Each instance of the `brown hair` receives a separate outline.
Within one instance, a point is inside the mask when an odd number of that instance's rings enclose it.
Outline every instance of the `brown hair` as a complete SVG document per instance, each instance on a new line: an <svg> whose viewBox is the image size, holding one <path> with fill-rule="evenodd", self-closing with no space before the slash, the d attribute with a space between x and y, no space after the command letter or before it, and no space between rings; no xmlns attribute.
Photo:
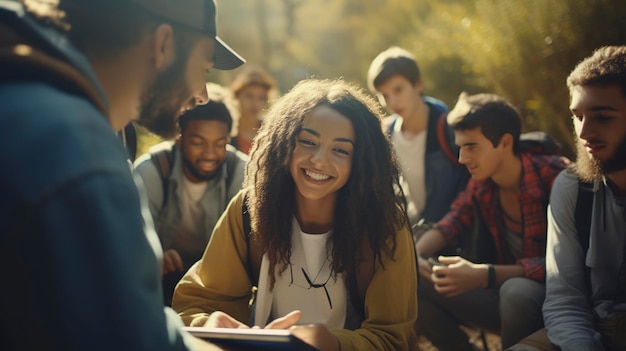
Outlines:
<svg viewBox="0 0 626 351"><path fill-rule="evenodd" d="M626 46L604 46L594 51L594 53L579 63L570 74L567 79L567 85L570 91L576 86L603 85L618 84L621 88L622 92L626 97Z"/></svg>
<svg viewBox="0 0 626 351"><path fill-rule="evenodd" d="M245 87L253 85L264 87L268 92L268 97L270 101L278 96L278 87L275 80L266 70L259 66L246 64L234 77L229 87L234 97Z"/></svg>
<svg viewBox="0 0 626 351"><path fill-rule="evenodd" d="M420 81L421 77L420 71L414 56L408 50L395 46L389 48L377 55L370 65L367 76L367 83L370 90L374 93L377 91L377 88L389 80L392 76L399 75L405 78L413 85Z"/></svg>
<svg viewBox="0 0 626 351"><path fill-rule="evenodd" d="M520 154L520 145L521 119L518 110L502 97L494 94L478 94L472 95L462 92L454 108L448 113L447 120L448 124L455 130L468 130L480 128L483 135L490 140L493 146L497 147L503 135L509 133L513 138L513 152L516 156Z"/></svg>

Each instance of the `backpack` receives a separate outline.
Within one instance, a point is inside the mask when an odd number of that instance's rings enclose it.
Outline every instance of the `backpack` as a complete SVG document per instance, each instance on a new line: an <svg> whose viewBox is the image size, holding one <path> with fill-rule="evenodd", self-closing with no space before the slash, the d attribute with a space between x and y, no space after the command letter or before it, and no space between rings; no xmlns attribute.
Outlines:
<svg viewBox="0 0 626 351"><path fill-rule="evenodd" d="M594 184L591 182L586 182L579 179L578 186L578 195L574 212L575 226L577 233L577 237L585 257L589 247L592 209L594 196ZM585 282L587 287L591 288L591 282L590 278L591 272L591 268L584 264L585 270Z"/></svg>
<svg viewBox="0 0 626 351"><path fill-rule="evenodd" d="M452 164L458 165L458 159L452 149L448 140L447 139L445 127L446 125L447 111L443 111L437 120L436 133L438 145ZM388 125L387 129L387 133L389 137L391 137L397 118Z"/></svg>
<svg viewBox="0 0 626 351"><path fill-rule="evenodd" d="M545 132L541 131L533 131L520 134L520 152L526 152L536 154L554 155L558 154L561 149L561 144L557 141L550 135Z"/></svg>
<svg viewBox="0 0 626 351"><path fill-rule="evenodd" d="M556 155L561 149L561 144L548 134L542 131L533 131L520 134L520 152L527 152L537 154ZM459 165L457 155L452 150L450 142L447 139L445 128L446 124L447 112L443 112L438 118L437 122L436 133L438 144L441 149L452 164ZM391 137L393 129L397 120L392 121L387 128L387 134Z"/></svg>
<svg viewBox="0 0 626 351"><path fill-rule="evenodd" d="M118 134L128 152L129 158L133 163L136 158L137 154L137 133L136 128L133 122L129 122Z"/></svg>
<svg viewBox="0 0 626 351"><path fill-rule="evenodd" d="M163 197L163 201L161 207L163 208L167 202L168 196L169 179L171 175L171 171L173 167L177 148L172 142L164 142L150 149L151 159L155 166L159 174L162 181ZM227 176L225 180L226 189L228 189L232 180L235 168L238 162L238 158L236 155L236 151L232 146L228 145L226 146L227 152L224 163L227 169Z"/></svg>

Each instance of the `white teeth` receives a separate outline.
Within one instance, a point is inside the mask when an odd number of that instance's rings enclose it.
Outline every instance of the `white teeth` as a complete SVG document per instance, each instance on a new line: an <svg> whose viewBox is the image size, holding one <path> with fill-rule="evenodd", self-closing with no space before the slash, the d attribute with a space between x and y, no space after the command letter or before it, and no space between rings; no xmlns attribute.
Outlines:
<svg viewBox="0 0 626 351"><path fill-rule="evenodd" d="M328 175L325 175L310 171L311 170L305 170L305 174L311 178L317 181L321 181L326 180L330 178Z"/></svg>

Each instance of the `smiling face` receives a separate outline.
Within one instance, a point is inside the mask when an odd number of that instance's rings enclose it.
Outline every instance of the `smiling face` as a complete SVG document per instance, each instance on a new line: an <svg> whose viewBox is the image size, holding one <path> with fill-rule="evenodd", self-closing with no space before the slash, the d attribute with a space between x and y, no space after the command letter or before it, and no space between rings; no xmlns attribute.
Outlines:
<svg viewBox="0 0 626 351"><path fill-rule="evenodd" d="M421 93L423 89L423 85L420 80L414 84L404 77L400 75L393 75L382 84L376 87L379 94L384 100L384 105L391 111L405 118L416 115L419 108L419 104Z"/></svg>
<svg viewBox="0 0 626 351"><path fill-rule="evenodd" d="M575 132L578 140L577 151L577 170L584 179L594 179L602 175L626 169L626 98L618 85L611 85L607 86L576 86L571 91L571 100L570 109L572 113Z"/></svg>
<svg viewBox="0 0 626 351"><path fill-rule="evenodd" d="M349 119L335 110L327 106L318 106L304 119L301 131L296 136L296 140L290 163L290 172L297 189L296 196L299 200L320 201L335 201L337 193L347 182L350 177L355 141L354 129Z"/></svg>
<svg viewBox="0 0 626 351"><path fill-rule="evenodd" d="M455 130L455 142L459 147L459 163L466 166L473 179L480 181L493 177L499 171L504 155L504 149L501 142L495 148L490 140L483 135L480 128L465 130Z"/></svg>
<svg viewBox="0 0 626 351"><path fill-rule="evenodd" d="M177 147L182 150L183 160L183 172L188 180L195 183L210 180L215 177L226 158L227 153L226 146L229 141L229 133L228 126L225 122L213 120L193 120L188 123L180 138L177 141Z"/></svg>

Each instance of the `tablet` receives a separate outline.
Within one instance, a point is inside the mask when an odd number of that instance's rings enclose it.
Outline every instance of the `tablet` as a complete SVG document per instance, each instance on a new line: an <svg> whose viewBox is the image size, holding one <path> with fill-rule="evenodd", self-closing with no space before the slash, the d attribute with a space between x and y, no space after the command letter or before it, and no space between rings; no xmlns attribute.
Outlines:
<svg viewBox="0 0 626 351"><path fill-rule="evenodd" d="M183 327L183 329L196 337L226 348L230 351L249 350L270 351L268 350L291 351L317 351L317 349L291 334L290 330L280 329L245 329L223 328L191 327Z"/></svg>

